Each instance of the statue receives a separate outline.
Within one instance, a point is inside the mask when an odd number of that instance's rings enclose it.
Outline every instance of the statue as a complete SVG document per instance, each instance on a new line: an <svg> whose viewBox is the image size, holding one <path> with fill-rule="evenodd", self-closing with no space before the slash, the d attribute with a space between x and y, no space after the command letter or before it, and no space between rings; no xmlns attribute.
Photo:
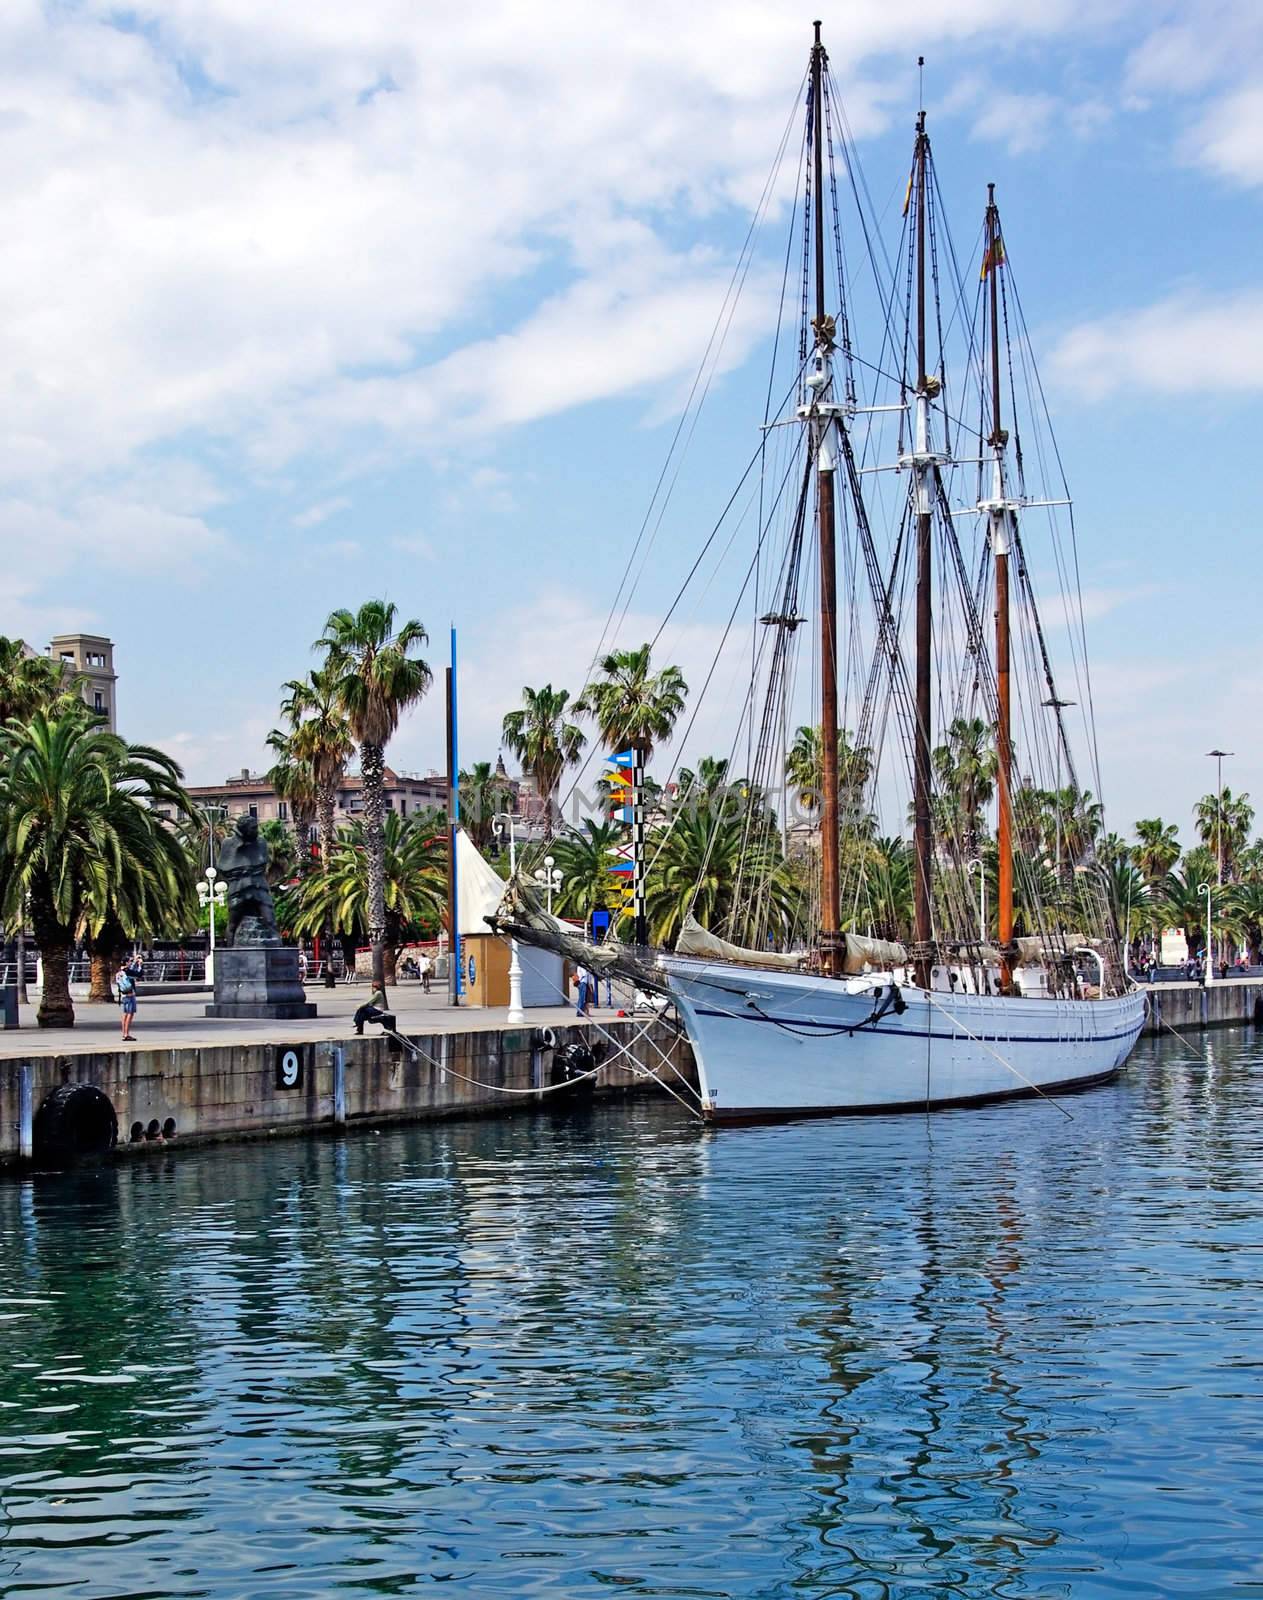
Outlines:
<svg viewBox="0 0 1263 1600"><path fill-rule="evenodd" d="M225 841L219 853L218 864L219 875L226 885L229 928L226 941L227 946L270 944L280 943L271 891L266 874L270 853L267 842L259 838L258 819L245 813L237 818L234 834Z"/></svg>

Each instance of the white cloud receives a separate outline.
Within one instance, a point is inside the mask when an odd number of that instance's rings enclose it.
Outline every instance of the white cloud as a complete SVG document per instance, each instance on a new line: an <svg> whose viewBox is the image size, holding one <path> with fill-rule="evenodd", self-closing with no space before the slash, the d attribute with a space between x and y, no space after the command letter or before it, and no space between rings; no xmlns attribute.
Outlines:
<svg viewBox="0 0 1263 1600"><path fill-rule="evenodd" d="M1251 84L1228 93L1215 102L1192 130L1185 143L1186 152L1199 164L1238 184L1251 187L1263 183L1263 85Z"/></svg>
<svg viewBox="0 0 1263 1600"><path fill-rule="evenodd" d="M1263 388L1263 289L1216 298L1190 293L1173 295L1151 306L1079 325L1064 336L1052 354L1053 369L1062 381L1092 399L1100 399L1124 389L1138 393L1253 392Z"/></svg>
<svg viewBox="0 0 1263 1600"><path fill-rule="evenodd" d="M331 517L351 507L352 503L350 497L340 496L314 504L292 518L293 525L301 529L312 528L326 521Z"/></svg>

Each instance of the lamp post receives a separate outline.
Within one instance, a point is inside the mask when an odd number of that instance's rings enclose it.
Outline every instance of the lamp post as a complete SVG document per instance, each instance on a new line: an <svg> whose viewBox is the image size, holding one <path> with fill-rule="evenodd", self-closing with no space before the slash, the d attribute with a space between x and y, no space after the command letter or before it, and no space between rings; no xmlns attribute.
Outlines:
<svg viewBox="0 0 1263 1600"><path fill-rule="evenodd" d="M1217 856L1217 883L1222 886L1223 878L1222 796L1223 792L1222 779L1222 760L1235 754L1217 748L1207 753L1208 757L1216 758L1217 765L1216 814Z"/></svg>
<svg viewBox="0 0 1263 1600"><path fill-rule="evenodd" d="M563 881L563 874L555 864L555 859L551 854L544 857L543 868L536 871L534 880L546 888L548 914L552 915L553 894L560 891Z"/></svg>
<svg viewBox="0 0 1263 1600"><path fill-rule="evenodd" d="M206 981L213 986L216 942L216 909L224 905L226 898L226 884L220 880L217 869L213 864L208 866L204 875L197 883L197 891L200 905L204 908L209 908L208 924L209 928L209 945L206 963Z"/></svg>
<svg viewBox="0 0 1263 1600"><path fill-rule="evenodd" d="M1212 944L1212 885L1208 883L1202 883L1198 889L1206 895L1206 952L1204 982L1208 987L1214 983L1214 954Z"/></svg>
<svg viewBox="0 0 1263 1600"><path fill-rule="evenodd" d="M1055 714L1054 740L1055 744L1055 790L1054 801L1055 823L1055 870L1059 881L1061 872L1061 808L1060 785L1060 757L1062 744L1060 718L1059 714L1061 710L1075 705L1074 701L1060 698L1054 693L1050 698L1041 702L1042 706L1053 709Z"/></svg>
<svg viewBox="0 0 1263 1600"><path fill-rule="evenodd" d="M518 943L515 937L510 937L510 950L509 982L510 986L509 1008L506 1019L509 1024L518 1025L526 1022L522 1001L522 975ZM510 858L510 882L516 878L515 826L517 818L511 813L498 813L493 818L493 829L498 839L508 835Z"/></svg>
<svg viewBox="0 0 1263 1600"><path fill-rule="evenodd" d="M980 942L985 943L987 938L986 893L986 885L985 864L981 858L973 858L967 862L967 872L972 875L973 870L977 867L979 875L979 914Z"/></svg>

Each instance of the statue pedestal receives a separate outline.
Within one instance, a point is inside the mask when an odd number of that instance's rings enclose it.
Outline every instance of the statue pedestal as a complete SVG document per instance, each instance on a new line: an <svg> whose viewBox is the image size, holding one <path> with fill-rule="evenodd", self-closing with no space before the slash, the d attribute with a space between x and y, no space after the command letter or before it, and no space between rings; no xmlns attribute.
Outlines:
<svg viewBox="0 0 1263 1600"><path fill-rule="evenodd" d="M234 945L216 950L214 981L214 1002L205 1007L207 1017L285 1020L316 1017L317 1005L307 1001L299 976L299 951L277 943L248 945Z"/></svg>

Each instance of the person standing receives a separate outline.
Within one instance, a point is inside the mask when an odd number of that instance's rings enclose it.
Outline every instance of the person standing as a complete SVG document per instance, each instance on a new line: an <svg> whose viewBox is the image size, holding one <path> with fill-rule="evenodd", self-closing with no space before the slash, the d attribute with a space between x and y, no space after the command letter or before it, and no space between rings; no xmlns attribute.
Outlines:
<svg viewBox="0 0 1263 1600"><path fill-rule="evenodd" d="M579 965L576 970L576 977L578 985L577 1006L576 1015L580 1017L588 1017L591 998L592 976L587 966Z"/></svg>
<svg viewBox="0 0 1263 1600"><path fill-rule="evenodd" d="M124 963L115 974L115 988L119 999L121 1011L121 1037L123 1042L133 1042L132 1027L137 1008L137 1000L136 971L134 963Z"/></svg>
<svg viewBox="0 0 1263 1600"><path fill-rule="evenodd" d="M428 953L422 950L419 955L418 964L423 993L430 994L432 968L432 962Z"/></svg>

